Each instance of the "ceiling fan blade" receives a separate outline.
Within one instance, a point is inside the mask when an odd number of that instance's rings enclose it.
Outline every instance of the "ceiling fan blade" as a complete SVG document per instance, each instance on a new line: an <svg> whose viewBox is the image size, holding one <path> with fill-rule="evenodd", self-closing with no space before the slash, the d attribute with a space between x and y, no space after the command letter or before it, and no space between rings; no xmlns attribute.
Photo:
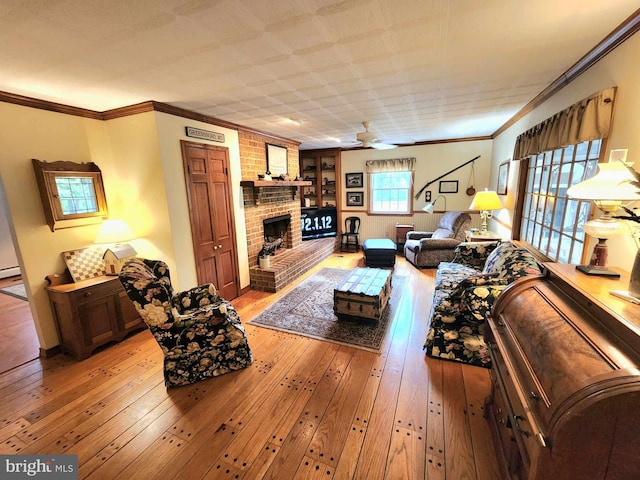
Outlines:
<svg viewBox="0 0 640 480"><path fill-rule="evenodd" d="M381 142L375 142L371 144L372 147L379 150L384 150L393 149L397 148L397 145L383 143Z"/></svg>

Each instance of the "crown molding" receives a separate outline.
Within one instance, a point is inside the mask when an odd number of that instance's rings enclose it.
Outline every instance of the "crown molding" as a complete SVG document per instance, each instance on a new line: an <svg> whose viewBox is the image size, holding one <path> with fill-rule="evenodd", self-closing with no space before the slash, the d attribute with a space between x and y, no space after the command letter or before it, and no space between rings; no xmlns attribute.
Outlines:
<svg viewBox="0 0 640 480"><path fill-rule="evenodd" d="M549 99L616 48L633 35L640 29L640 9L638 9L612 32L541 92L537 95L511 118L491 135L491 138L495 138L519 120Z"/></svg>
<svg viewBox="0 0 640 480"><path fill-rule="evenodd" d="M0 102L4 102L43 110L59 113L66 114L88 118L102 120L102 113L91 110L67 105L12 93L8 92L0 91Z"/></svg>

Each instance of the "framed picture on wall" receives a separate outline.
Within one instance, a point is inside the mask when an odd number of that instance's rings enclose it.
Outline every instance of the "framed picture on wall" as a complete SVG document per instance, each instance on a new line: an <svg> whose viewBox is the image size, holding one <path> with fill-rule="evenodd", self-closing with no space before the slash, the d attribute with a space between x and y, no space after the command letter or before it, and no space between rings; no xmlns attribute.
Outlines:
<svg viewBox="0 0 640 480"><path fill-rule="evenodd" d="M458 191L458 182L457 180L455 181L440 181L439 184L439 193L457 193Z"/></svg>
<svg viewBox="0 0 640 480"><path fill-rule="evenodd" d="M363 206L364 204L364 192L347 192L347 197L346 202L347 206Z"/></svg>
<svg viewBox="0 0 640 480"><path fill-rule="evenodd" d="M497 194L502 195L507 195L509 168L510 162L506 161L499 165L497 185L496 190Z"/></svg>
<svg viewBox="0 0 640 480"><path fill-rule="evenodd" d="M288 174L287 149L286 147L270 144L266 144L266 157L267 163L266 167L272 177L277 177L283 174Z"/></svg>
<svg viewBox="0 0 640 480"><path fill-rule="evenodd" d="M363 173L345 173L346 184L346 188L363 188Z"/></svg>

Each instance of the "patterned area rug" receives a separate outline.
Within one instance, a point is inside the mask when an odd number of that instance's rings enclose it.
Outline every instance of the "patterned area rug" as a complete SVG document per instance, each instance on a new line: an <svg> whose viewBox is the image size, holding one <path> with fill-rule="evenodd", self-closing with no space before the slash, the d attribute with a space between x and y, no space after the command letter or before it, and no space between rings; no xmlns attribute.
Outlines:
<svg viewBox="0 0 640 480"><path fill-rule="evenodd" d="M0 288L0 292L26 301L27 299L25 288L24 284L16 284Z"/></svg>
<svg viewBox="0 0 640 480"><path fill-rule="evenodd" d="M349 270L330 268L324 268L304 281L248 323L254 325L284 331L376 352L380 351L387 330L398 304L406 277L393 275L392 280L392 291L389 303L380 320L376 321L368 320L356 321L338 320L333 311L333 291L350 272Z"/></svg>

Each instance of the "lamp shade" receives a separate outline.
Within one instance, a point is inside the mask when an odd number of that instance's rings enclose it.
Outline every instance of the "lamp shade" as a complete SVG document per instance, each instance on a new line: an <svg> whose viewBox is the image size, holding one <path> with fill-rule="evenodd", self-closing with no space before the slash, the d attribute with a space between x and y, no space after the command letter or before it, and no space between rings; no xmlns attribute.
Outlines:
<svg viewBox="0 0 640 480"><path fill-rule="evenodd" d="M435 203L441 198L443 199L444 203L444 211L446 211L446 197L442 195L438 195L433 201L427 203L422 209L424 211L430 214L433 214Z"/></svg>
<svg viewBox="0 0 640 480"><path fill-rule="evenodd" d="M640 200L640 195L637 188L631 183L635 179L624 163L617 161L618 162L602 163L598 165L598 173L594 176L569 188L567 194L571 199L599 202L614 201L627 201Z"/></svg>
<svg viewBox="0 0 640 480"><path fill-rule="evenodd" d="M477 192L469 208L471 210L485 211L486 210L496 210L504 208L502 203L496 192L497 191L489 191L485 189L484 191Z"/></svg>
<svg viewBox="0 0 640 480"><path fill-rule="evenodd" d="M125 221L121 219L107 219L102 224L94 243L99 244L109 244L125 242L136 238L136 236Z"/></svg>

